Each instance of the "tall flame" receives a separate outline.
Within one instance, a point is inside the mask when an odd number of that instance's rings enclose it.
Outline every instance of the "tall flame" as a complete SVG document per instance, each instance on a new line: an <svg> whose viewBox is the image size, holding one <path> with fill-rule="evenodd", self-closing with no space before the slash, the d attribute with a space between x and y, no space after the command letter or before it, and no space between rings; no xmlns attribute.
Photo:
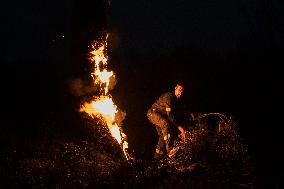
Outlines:
<svg viewBox="0 0 284 189"><path fill-rule="evenodd" d="M93 101L89 103L85 102L81 109L81 110L89 114L90 116L99 118L106 123L108 127L111 134L122 147L126 158L128 157L126 151L128 147L128 143L124 140L126 136L120 129L115 121L115 116L118 111L117 107L114 103L110 94L109 94L109 88L110 78L115 76L113 72L107 70L107 62L108 60L104 53L106 45L102 44L99 48L95 48L95 45L92 45L92 51L90 52L91 56L90 60L94 67L94 72L90 74L93 78L95 84L100 86L104 93L97 97L94 97Z"/></svg>

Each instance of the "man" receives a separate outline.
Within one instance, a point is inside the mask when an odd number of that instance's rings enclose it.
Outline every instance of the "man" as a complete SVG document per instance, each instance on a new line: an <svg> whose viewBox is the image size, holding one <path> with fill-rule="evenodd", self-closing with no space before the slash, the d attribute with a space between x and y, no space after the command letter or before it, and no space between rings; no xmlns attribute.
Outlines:
<svg viewBox="0 0 284 189"><path fill-rule="evenodd" d="M173 147L175 136L174 134L176 130L179 130L181 138L184 142L185 138L185 130L179 125L176 122L173 111L176 106L177 100L180 99L184 89L183 85L181 83L177 83L175 86L173 91L162 94L158 99L151 107L147 113L148 120L155 125L159 136L159 138L154 158L158 159L158 158L162 157L166 152L170 158L173 155L177 152L178 148Z"/></svg>

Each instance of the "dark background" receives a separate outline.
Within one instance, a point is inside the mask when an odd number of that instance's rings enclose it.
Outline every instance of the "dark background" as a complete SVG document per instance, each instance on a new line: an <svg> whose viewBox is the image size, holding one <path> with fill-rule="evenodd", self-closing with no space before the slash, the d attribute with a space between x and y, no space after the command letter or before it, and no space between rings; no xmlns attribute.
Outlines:
<svg viewBox="0 0 284 189"><path fill-rule="evenodd" d="M110 7L104 0L79 2L75 1L57 1L4 2L1 7L1 91L2 107L1 142L5 150L24 150L45 132L62 132L71 138L79 130L75 112L81 98L70 93L68 86L74 78L80 78L88 83L89 75L87 57L88 45L105 31L109 32L108 51L110 68L116 73L118 83L111 93L120 108L126 111L127 115L124 124L125 131L128 136L130 148L141 158L149 158L155 141L155 130L147 121L145 113L154 100L162 93L170 89L170 84L177 79L183 79L185 83L185 91L182 101L186 112L221 112L233 115L239 127L241 136L248 145L251 152L256 158L257 167L260 178L280 178L283 166L281 153L282 147L282 91L283 33L283 3L279 1L204 1L200 2L194 1L131 1L113 0Z"/></svg>

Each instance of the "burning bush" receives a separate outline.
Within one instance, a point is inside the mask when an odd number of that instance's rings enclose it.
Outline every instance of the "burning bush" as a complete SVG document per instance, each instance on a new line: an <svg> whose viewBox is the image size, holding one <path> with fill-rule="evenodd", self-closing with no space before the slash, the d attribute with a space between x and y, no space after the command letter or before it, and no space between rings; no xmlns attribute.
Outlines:
<svg viewBox="0 0 284 189"><path fill-rule="evenodd" d="M112 184L116 184L121 177L118 176L125 166L126 162L123 152L116 140L111 136L106 126L102 125L94 127L94 120L89 118L89 122L84 123L90 124L87 129L90 131L90 138L86 141L79 139L75 139L71 142L62 141L62 139L58 139L54 141L50 145L40 149L40 153L35 152L31 158L25 158L19 161L18 174L17 176L20 186L34 187L44 187L48 188L52 187L61 188L89 188L97 186L112 186Z"/></svg>

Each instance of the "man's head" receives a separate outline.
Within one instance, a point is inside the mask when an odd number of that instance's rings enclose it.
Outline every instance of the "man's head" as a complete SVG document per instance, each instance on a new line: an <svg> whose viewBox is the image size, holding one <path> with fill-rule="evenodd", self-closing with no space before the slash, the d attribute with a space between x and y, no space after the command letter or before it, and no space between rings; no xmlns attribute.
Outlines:
<svg viewBox="0 0 284 189"><path fill-rule="evenodd" d="M180 98L184 90L184 88L182 84L181 83L177 83L175 86L175 88L174 93L177 98Z"/></svg>

